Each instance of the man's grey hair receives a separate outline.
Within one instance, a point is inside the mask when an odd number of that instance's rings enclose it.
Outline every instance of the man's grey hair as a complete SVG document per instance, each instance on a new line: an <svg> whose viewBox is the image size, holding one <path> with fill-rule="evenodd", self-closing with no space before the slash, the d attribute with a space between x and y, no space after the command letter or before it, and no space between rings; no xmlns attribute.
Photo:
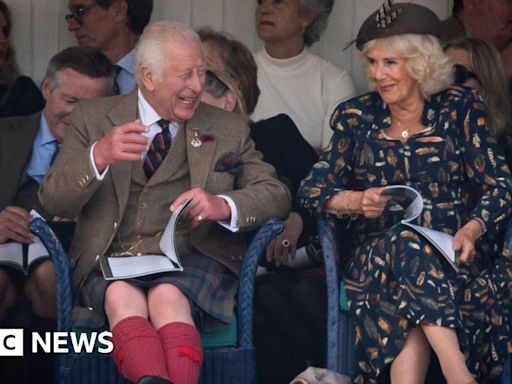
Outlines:
<svg viewBox="0 0 512 384"><path fill-rule="evenodd" d="M45 76L48 82L51 92L60 85L60 75L67 69L71 69L85 76L96 79L105 78L110 81L110 89L112 88L115 75L114 67L106 56L96 48L79 46L72 46L64 49L53 56L50 60L48 64Z"/></svg>
<svg viewBox="0 0 512 384"><path fill-rule="evenodd" d="M299 0L299 3L303 11L311 11L315 12L317 16L311 25L307 27L303 35L306 46L311 46L320 39L321 36L327 26L328 18L332 10L334 4L334 0Z"/></svg>
<svg viewBox="0 0 512 384"><path fill-rule="evenodd" d="M141 82L139 70L142 66L148 67L156 79L161 81L162 79L164 65L168 65L168 58L164 56L163 45L175 41L188 41L196 43L201 48L201 42L199 37L194 30L183 24L173 21L163 20L152 23L146 27L137 45L135 62L136 76L137 83L140 88Z"/></svg>

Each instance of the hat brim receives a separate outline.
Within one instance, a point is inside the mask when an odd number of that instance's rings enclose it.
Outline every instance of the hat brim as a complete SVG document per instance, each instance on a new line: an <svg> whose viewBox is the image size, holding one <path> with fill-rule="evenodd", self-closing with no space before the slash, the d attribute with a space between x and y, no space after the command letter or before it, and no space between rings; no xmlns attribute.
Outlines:
<svg viewBox="0 0 512 384"><path fill-rule="evenodd" d="M390 12L394 11L399 12L395 19L389 21L389 25L384 27L379 25L376 20L377 15L379 11L373 12L365 21L362 25L358 33L356 41L356 46L358 50L362 50L363 46L368 42L376 39L381 38L404 34L410 34L431 35L439 37L441 28L441 22L437 15L429 9L420 5L409 3L396 3L391 6Z"/></svg>

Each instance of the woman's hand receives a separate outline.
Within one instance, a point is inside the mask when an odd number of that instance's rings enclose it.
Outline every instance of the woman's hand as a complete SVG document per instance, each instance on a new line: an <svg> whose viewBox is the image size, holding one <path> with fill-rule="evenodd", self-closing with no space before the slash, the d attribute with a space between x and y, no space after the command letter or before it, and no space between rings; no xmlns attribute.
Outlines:
<svg viewBox="0 0 512 384"><path fill-rule="evenodd" d="M481 233L481 227L479 222L475 220L470 220L467 224L462 227L455 235L452 247L456 252L459 251L460 253L459 258L460 262L467 263L471 263L474 259L476 254L475 247L476 240L480 237Z"/></svg>
<svg viewBox="0 0 512 384"><path fill-rule="evenodd" d="M364 191L360 193L359 201L360 209L360 213L369 218L375 218L381 216L387 203L392 197L388 195L382 195L380 194L383 188L369 188Z"/></svg>
<svg viewBox="0 0 512 384"><path fill-rule="evenodd" d="M303 224L302 219L299 214L295 212L291 212L289 216L284 223L284 228L282 232L271 240L266 249L266 260L270 263L274 262L275 266L288 265L289 258L294 259L297 247L298 240L303 230ZM283 244L288 244L288 246L283 246Z"/></svg>

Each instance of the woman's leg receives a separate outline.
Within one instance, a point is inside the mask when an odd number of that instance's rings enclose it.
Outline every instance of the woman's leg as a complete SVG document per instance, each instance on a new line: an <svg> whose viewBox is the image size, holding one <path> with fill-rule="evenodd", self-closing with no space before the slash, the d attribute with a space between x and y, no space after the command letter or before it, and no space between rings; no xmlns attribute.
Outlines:
<svg viewBox="0 0 512 384"><path fill-rule="evenodd" d="M167 365L168 378L175 384L197 384L203 360L203 353L199 334L194 324L191 311L191 307L187 297L177 288L170 284L159 284L148 291L148 301L149 313L153 326L157 329L161 339Z"/></svg>
<svg viewBox="0 0 512 384"><path fill-rule="evenodd" d="M157 376L168 380L164 353L159 335L148 320L148 306L145 293L141 289L123 281L115 281L107 287L105 295L105 309L111 328L114 347L113 357L119 370L126 378L135 383L145 376Z"/></svg>
<svg viewBox="0 0 512 384"><path fill-rule="evenodd" d="M432 325L423 325L422 327L424 334L439 360L443 374L448 384L467 384L472 382L473 378L466 365L464 356L461 351L456 333L454 329Z"/></svg>
<svg viewBox="0 0 512 384"><path fill-rule="evenodd" d="M430 357L430 346L421 328L416 326L407 337L404 345L401 351L394 360L391 366L391 384L398 384L403 383L406 384L419 384L424 383L429 365Z"/></svg>

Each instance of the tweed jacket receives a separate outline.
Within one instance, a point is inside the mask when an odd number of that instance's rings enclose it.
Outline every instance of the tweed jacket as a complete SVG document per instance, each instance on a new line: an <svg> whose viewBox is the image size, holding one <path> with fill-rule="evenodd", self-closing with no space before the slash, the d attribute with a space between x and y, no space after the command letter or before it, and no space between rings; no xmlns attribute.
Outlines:
<svg viewBox="0 0 512 384"><path fill-rule="evenodd" d="M31 157L33 144L40 124L41 112L28 116L12 117L0 119L0 211L9 205L19 204L27 208L32 207L32 200L37 200L37 189L34 190L33 196L26 196L20 200L17 194L22 182L24 173Z"/></svg>
<svg viewBox="0 0 512 384"><path fill-rule="evenodd" d="M70 259L73 269L73 282L76 287L93 270L97 268L99 257L107 251L116 233L128 202L131 179L131 168L136 162L123 161L112 164L102 181L96 180L90 159L90 147L113 127L137 119L137 91L128 95L91 100L78 105L73 112L70 126L58 157L43 181L39 194L43 206L52 214L67 217L78 217L75 233L70 252ZM285 217L289 211L291 202L290 195L286 187L276 179L274 168L261 160L261 154L255 150L246 123L238 116L201 103L194 115L181 129L185 129L185 151L190 174L190 187L200 187L213 194L222 194L232 198L238 210L240 231L251 230L261 225L271 217ZM221 262L235 273L239 271L245 246L245 236L241 233L232 233L214 222L205 222L192 231L189 241L197 250ZM226 172L214 172L216 161L228 152L240 154L243 164L242 172L237 175ZM197 148L190 146L195 133L201 136L208 134L213 140ZM173 164L169 167L180 167L180 164Z"/></svg>

